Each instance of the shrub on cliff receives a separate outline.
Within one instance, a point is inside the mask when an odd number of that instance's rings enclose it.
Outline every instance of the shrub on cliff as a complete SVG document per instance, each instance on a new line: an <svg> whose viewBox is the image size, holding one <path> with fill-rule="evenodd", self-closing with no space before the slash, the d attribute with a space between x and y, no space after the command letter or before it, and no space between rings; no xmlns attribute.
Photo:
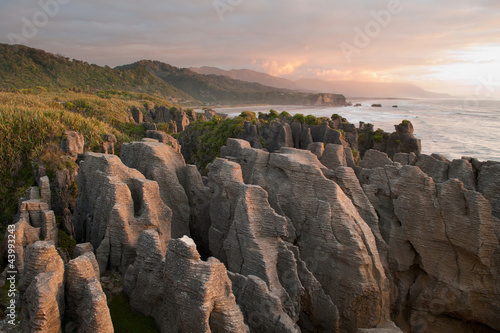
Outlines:
<svg viewBox="0 0 500 333"><path fill-rule="evenodd" d="M117 139L116 150L118 154L121 143L140 139L145 136L145 128L141 125L130 122L129 109L133 106L144 108L144 100L152 101L158 105L172 105L164 100L144 94L108 94L109 98L104 98L97 95L70 92L58 93L40 91L29 94L0 92L0 185L0 228L11 222L17 210L18 199L24 195L27 188L34 185L32 162L40 163L45 166L49 177L59 169L59 157L62 153L58 148L64 131L73 130L81 133L85 140L85 150L99 151L102 144L107 134L112 133Z"/></svg>
<svg viewBox="0 0 500 333"><path fill-rule="evenodd" d="M98 150L103 141L106 134L113 133L121 142L130 140L104 122L90 118L86 118L79 114L63 110L54 110L31 107L11 107L0 104L0 180L2 184L0 191L0 222L4 225L9 223L17 208L17 201L19 197L24 195L25 190L33 184L32 168L31 163L42 156L51 143L57 145L65 130L74 130L83 134L85 138L86 148L92 150Z"/></svg>
<svg viewBox="0 0 500 333"><path fill-rule="evenodd" d="M189 149L189 154L184 154L189 157L186 163L194 164L199 168L202 173L206 174L206 169L207 165L220 155L220 148L226 144L228 138L234 138L243 132L243 125L247 118L239 116L234 118L229 118L224 120L218 116L214 116L213 120L207 121L197 120L189 125L186 131L180 135L180 141L184 149Z"/></svg>

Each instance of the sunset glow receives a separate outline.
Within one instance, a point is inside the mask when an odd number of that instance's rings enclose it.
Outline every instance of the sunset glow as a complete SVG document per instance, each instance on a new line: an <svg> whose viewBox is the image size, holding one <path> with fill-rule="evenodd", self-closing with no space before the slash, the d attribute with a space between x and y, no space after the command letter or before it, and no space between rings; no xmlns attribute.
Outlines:
<svg viewBox="0 0 500 333"><path fill-rule="evenodd" d="M461 95L476 95L478 87L487 83L487 87L480 92L483 98L500 98L500 29L498 23L499 2L490 0L470 1L388 0L343 2L321 0L307 1L250 1L216 2L200 0L180 1L145 0L141 2L126 0L119 3L92 0L83 2L65 0L59 5L58 12L38 27L36 32L25 39L26 21L31 21L43 9L39 3L26 0L0 2L0 42L5 43L20 41L29 46L103 65L116 66L144 59L158 60L180 67L213 66L225 69L247 68L290 79L311 78L335 80L413 83L425 89Z"/></svg>

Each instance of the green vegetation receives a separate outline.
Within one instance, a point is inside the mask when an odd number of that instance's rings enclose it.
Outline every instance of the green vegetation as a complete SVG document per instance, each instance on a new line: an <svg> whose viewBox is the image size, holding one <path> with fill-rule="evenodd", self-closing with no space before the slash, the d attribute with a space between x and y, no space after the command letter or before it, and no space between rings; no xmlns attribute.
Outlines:
<svg viewBox="0 0 500 333"><path fill-rule="evenodd" d="M135 311L131 308L129 300L127 296L123 291L120 294L112 296L109 306L110 313L115 333L135 333L139 332L144 333L155 333L159 332L156 326L156 324L153 318L145 316Z"/></svg>
<svg viewBox="0 0 500 333"><path fill-rule="evenodd" d="M295 114L293 117L294 120L300 123L305 123L305 116L302 114Z"/></svg>
<svg viewBox="0 0 500 333"><path fill-rule="evenodd" d="M376 142L380 143L383 142L384 139L382 134L381 133L377 133L377 131L373 136L373 140Z"/></svg>
<svg viewBox="0 0 500 333"><path fill-rule="evenodd" d="M185 92L194 98L200 101L211 104L217 103L236 104L241 104L266 103L280 105L314 105L320 99L322 94L305 93L265 86L260 84L232 79L226 76L216 75L205 75L196 73L186 68L179 68L157 61L144 60L134 63L116 68L122 70L132 70L143 69L172 86L177 88ZM336 105L345 105L345 96L337 94L331 94L330 99L334 100Z"/></svg>
<svg viewBox="0 0 500 333"><path fill-rule="evenodd" d="M316 117L312 115L308 115L306 116L305 117L305 123L311 125L321 125L322 123L321 119Z"/></svg>
<svg viewBox="0 0 500 333"><path fill-rule="evenodd" d="M5 44L0 44L0 89L11 91L15 90L27 94L35 92L60 91L70 90L75 92L123 91L153 95L170 100L175 103L196 104L202 103L211 104L248 104L263 103L287 105L314 105L324 99L322 94L305 93L265 86L257 83L235 80L225 76L215 75L205 75L196 73L187 68L178 68L161 62L145 60L116 68L104 67L78 60L19 45L13 46ZM328 98L334 105L345 105L345 96L338 94L328 94ZM108 98L110 94L102 93L103 98Z"/></svg>
<svg viewBox="0 0 500 333"><path fill-rule="evenodd" d="M62 230L58 229L58 247L59 247L64 250L68 251L69 254L72 259L73 256L73 252L76 245L76 241L74 240Z"/></svg>
<svg viewBox="0 0 500 333"><path fill-rule="evenodd" d="M220 150L222 146L226 144L228 138L233 138L238 136L243 130L243 125L246 119L240 116L224 120L216 115L212 120L208 121L198 120L190 124L186 131L181 134L182 140L189 145L191 152L190 160L186 162L196 165L202 173L207 174L207 165L220 155Z"/></svg>
<svg viewBox="0 0 500 333"><path fill-rule="evenodd" d="M358 140L360 144L364 144L366 141L366 137L367 137L366 133L362 132L364 133L360 133L358 137Z"/></svg>
<svg viewBox="0 0 500 333"><path fill-rule="evenodd" d="M245 121L251 121L254 125L257 121L257 114L256 116L255 112L249 111L244 111L238 116L241 118L245 119Z"/></svg>
<svg viewBox="0 0 500 333"><path fill-rule="evenodd" d="M65 130L74 130L83 134L85 141L85 150L98 151L109 133L114 134L117 139L116 149L118 153L122 143L142 138L145 133L144 126L129 122L130 117L128 111L133 106L144 110L144 104L151 101L157 105L173 106L172 104L159 98L143 94L107 93L108 98L103 98L101 94L92 94L68 92L61 93L37 91L29 94L0 92L0 184L0 226L4 226L11 222L17 210L18 199L24 196L28 188L34 185L32 163L42 164L46 167L48 176L53 180L56 170L73 167L70 162L60 159L62 152L58 149Z"/></svg>
<svg viewBox="0 0 500 333"><path fill-rule="evenodd" d="M403 119L402 124L406 126L407 124L408 126L409 121L408 120L404 120Z"/></svg>
<svg viewBox="0 0 500 333"><path fill-rule="evenodd" d="M355 149L352 149L352 153L354 158L356 159L359 155L359 151Z"/></svg>
<svg viewBox="0 0 500 333"><path fill-rule="evenodd" d="M28 94L34 91L63 91L69 89L76 92L83 91L122 90L150 94L156 94L160 97L171 99L175 101L192 100L192 97L148 72L145 68L141 68L117 70L106 66L102 67L82 61L67 58L60 55L56 55L40 50L18 45L14 46L0 44L0 72L2 79L0 83L0 88L6 89L19 89L24 93Z"/></svg>
<svg viewBox="0 0 500 333"><path fill-rule="evenodd" d="M394 142L398 145L399 145L403 142L401 140L397 140Z"/></svg>
<svg viewBox="0 0 500 333"><path fill-rule="evenodd" d="M279 118L282 119L290 119L291 117L291 116L287 111L283 111L279 114Z"/></svg>
<svg viewBox="0 0 500 333"><path fill-rule="evenodd" d="M331 120L336 121L334 120L341 119L343 118L341 116L337 114L333 114L331 117Z"/></svg>

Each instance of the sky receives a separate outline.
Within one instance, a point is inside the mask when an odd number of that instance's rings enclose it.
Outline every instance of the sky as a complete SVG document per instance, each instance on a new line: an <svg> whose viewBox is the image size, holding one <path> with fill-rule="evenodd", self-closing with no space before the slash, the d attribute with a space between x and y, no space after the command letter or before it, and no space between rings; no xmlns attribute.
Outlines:
<svg viewBox="0 0 500 333"><path fill-rule="evenodd" d="M344 80L412 83L431 91L470 96L480 99L500 97L500 1L493 0L286 0L121 0L0 0L0 43L17 43L97 64L114 67L144 59L157 60L181 67L213 66L225 69L251 69L290 79L315 78L326 80Z"/></svg>

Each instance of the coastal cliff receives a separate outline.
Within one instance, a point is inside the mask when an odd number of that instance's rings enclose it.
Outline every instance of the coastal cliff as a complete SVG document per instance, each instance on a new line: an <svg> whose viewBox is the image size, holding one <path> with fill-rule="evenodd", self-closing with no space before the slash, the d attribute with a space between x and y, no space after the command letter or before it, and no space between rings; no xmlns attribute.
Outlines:
<svg viewBox="0 0 500 333"><path fill-rule="evenodd" d="M335 115L323 122L310 124L285 118L270 122L245 122L238 138L227 138L217 157L208 164L206 177L193 165L186 164L190 141L180 147L173 137L163 142L149 138L121 146L121 156L88 152L82 155L81 144L69 145L78 151L78 192L71 224L78 245L71 255L61 250L54 233L55 223L45 179L22 200L15 227L21 313L25 332L114 332L108 302L116 294L108 289L109 274L116 274L133 310L154 319L159 332L496 332L500 330L500 183L500 162L482 162L470 157L450 161L442 156L421 154L419 141L414 136L412 123L405 121L395 127L395 133L382 133L363 123L358 128ZM166 139L160 131L147 135ZM82 139L72 133L68 138Z"/></svg>

